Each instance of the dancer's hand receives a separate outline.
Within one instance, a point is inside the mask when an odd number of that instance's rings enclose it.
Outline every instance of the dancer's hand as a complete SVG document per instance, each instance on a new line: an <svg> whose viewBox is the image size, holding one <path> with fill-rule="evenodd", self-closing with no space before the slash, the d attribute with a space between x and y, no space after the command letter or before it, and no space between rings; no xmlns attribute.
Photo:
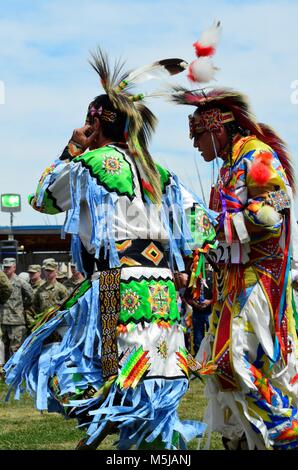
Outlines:
<svg viewBox="0 0 298 470"><path fill-rule="evenodd" d="M96 129L94 130L92 126L86 123L83 127L75 129L70 140L70 144L74 144L77 148L81 150L80 153L83 153L91 144L97 136L98 134L98 130Z"/></svg>
<svg viewBox="0 0 298 470"><path fill-rule="evenodd" d="M179 290L187 287L189 278L188 274L185 272L174 272L174 282L177 290Z"/></svg>

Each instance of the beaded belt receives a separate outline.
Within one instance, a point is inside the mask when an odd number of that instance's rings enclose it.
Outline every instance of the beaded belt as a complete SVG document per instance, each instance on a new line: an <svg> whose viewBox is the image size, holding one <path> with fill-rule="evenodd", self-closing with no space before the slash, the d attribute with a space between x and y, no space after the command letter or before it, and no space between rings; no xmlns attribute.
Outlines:
<svg viewBox="0 0 298 470"><path fill-rule="evenodd" d="M116 248L118 252L121 267L137 267L135 266L151 267L168 268L168 263L165 254L163 245L157 241L138 239L133 240L124 240L116 242ZM108 269L108 260L104 259L103 250L102 249L98 260L96 260L98 270Z"/></svg>

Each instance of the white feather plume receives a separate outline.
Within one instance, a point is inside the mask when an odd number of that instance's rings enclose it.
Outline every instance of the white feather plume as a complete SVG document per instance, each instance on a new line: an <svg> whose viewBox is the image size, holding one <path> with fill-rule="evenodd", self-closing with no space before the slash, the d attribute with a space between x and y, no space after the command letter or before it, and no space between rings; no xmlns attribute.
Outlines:
<svg viewBox="0 0 298 470"><path fill-rule="evenodd" d="M205 31L201 33L200 37L198 41L201 45L206 47L209 46L216 47L219 41L220 38L221 28L222 30L220 21L215 21L211 27Z"/></svg>
<svg viewBox="0 0 298 470"><path fill-rule="evenodd" d="M210 57L200 57L191 63L188 70L188 78L193 81L200 83L206 83L214 79L214 76L218 68L214 66L212 61Z"/></svg>
<svg viewBox="0 0 298 470"><path fill-rule="evenodd" d="M274 225L278 223L279 223L282 218L281 214L280 214L272 207L268 205L265 205L260 208L256 214L257 217L262 224L270 226Z"/></svg>

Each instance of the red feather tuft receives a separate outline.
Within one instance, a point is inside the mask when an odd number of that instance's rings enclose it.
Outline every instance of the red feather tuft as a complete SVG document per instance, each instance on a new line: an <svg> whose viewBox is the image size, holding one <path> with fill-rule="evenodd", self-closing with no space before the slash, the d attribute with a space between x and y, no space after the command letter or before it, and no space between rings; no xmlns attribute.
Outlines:
<svg viewBox="0 0 298 470"><path fill-rule="evenodd" d="M262 151L257 155L255 157L259 163L263 163L265 165L271 165L273 159L273 155L270 152Z"/></svg>
<svg viewBox="0 0 298 470"><path fill-rule="evenodd" d="M211 46L204 46L199 42L195 42L193 45L195 49L196 53L197 56L200 57L213 56L216 50L215 47Z"/></svg>
<svg viewBox="0 0 298 470"><path fill-rule="evenodd" d="M252 165L248 174L254 181L256 183L261 186L265 185L270 179L271 175L270 167L266 164L262 163L258 158Z"/></svg>
<svg viewBox="0 0 298 470"><path fill-rule="evenodd" d="M291 157L288 151L285 143L277 134L273 129L262 123L258 123L261 130L260 134L256 133L257 137L271 147L276 153L286 174L287 178L292 189L295 195L296 189L296 185L293 165Z"/></svg>

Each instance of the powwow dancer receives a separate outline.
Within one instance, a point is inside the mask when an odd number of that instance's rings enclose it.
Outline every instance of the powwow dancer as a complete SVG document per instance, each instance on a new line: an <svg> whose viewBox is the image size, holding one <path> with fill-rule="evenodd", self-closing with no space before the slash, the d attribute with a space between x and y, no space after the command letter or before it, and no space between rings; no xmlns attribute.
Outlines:
<svg viewBox="0 0 298 470"><path fill-rule="evenodd" d="M178 404L188 388L188 372L187 355L176 300L176 291L167 257L168 251L171 268L184 269L182 255L191 253L192 248L208 249L208 241L213 242L215 231L212 224L214 216L180 184L177 177L153 161L146 144L156 123L155 117L141 101L144 95L132 95L126 91L130 84L167 71L171 74L184 70L181 59L168 59L120 77L121 68L118 64L112 74L106 57L100 50L93 57L92 65L99 75L106 94L98 96L89 105L85 127L76 130L59 160L46 169L30 202L35 209L50 214L67 211L64 232L72 234L72 257L79 270L85 272L87 277L61 306L46 312L22 347L6 366L7 383L19 393L24 379L27 388L36 398L36 407L40 410L56 411L78 419L79 423L86 428L87 436L79 444L78 448L95 448L112 428L118 428L120 434L118 446L122 449L147 446L173 449L185 446L184 442L202 434L205 426L197 421L180 422L177 413ZM196 225L201 231L192 238ZM95 263L98 271L93 275Z"/></svg>
<svg viewBox="0 0 298 470"><path fill-rule="evenodd" d="M211 430L222 433L224 446L230 450L247 448L252 449L298 449L298 375L295 326L291 298L291 284L290 269L297 269L298 262L297 247L297 226L293 208L294 175L291 160L284 143L270 127L257 122L245 97L240 93L227 89L205 89L190 91L184 88L176 88L173 97L177 103L196 107L194 114L189 117L190 137L205 161L219 164L218 159L223 159L217 182L211 189L210 207L220 213L218 231L220 243L216 253L218 270L215 274L215 302L210 319L210 329L201 346L198 358L202 365L201 374L206 374L206 395L208 402L205 419ZM201 82L200 63L191 64L189 73L194 81ZM195 43L200 59L210 46L215 44Z"/></svg>

